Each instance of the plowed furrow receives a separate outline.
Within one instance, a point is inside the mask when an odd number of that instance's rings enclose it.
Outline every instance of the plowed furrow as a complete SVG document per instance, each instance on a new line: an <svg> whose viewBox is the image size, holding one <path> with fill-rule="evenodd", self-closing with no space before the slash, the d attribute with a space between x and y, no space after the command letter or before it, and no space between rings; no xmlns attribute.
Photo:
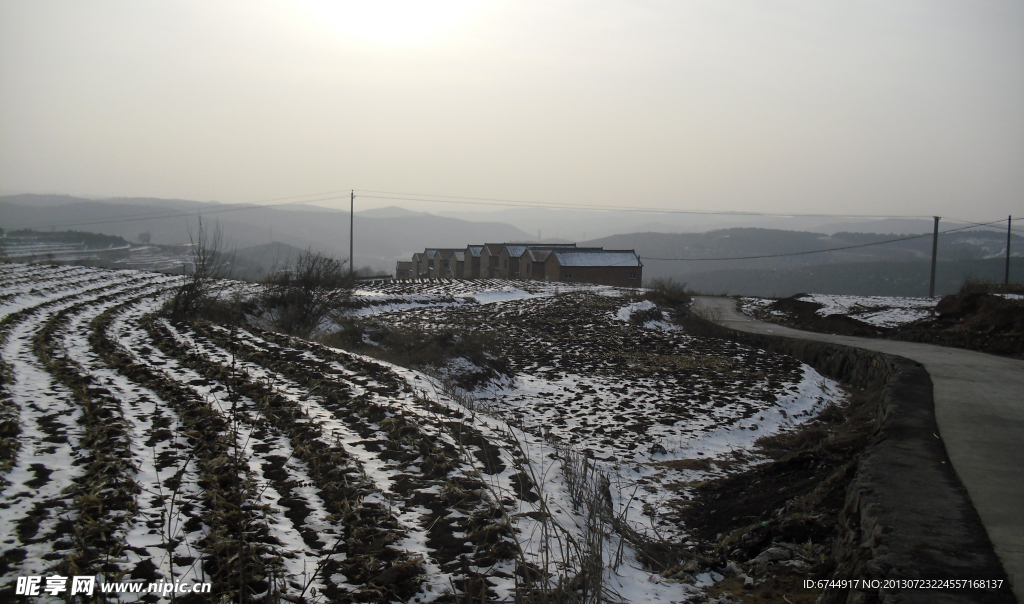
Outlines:
<svg viewBox="0 0 1024 604"><path fill-rule="evenodd" d="M70 318L63 333L62 344L65 351L88 375L95 391L105 391L105 396L119 403L118 409L124 421L130 459L128 473L136 488L133 512L126 522L117 526L111 539L119 544L119 556L113 558L128 578L153 582L159 579L198 581L199 577L195 544L199 539L185 532L185 524L197 525L201 522L196 513L197 500L194 475L185 459L178 456L177 446L184 446L177 437L178 420L172 410L151 391L132 382L107 365L102 357L102 331L110 321L110 316L137 305L157 306L170 278L154 278L151 285L114 300L98 301Z"/></svg>
<svg viewBox="0 0 1024 604"><path fill-rule="evenodd" d="M96 347L106 363L134 383L149 390L171 407L180 422L179 436L190 448L187 459L195 470L201 505L201 518L206 530L198 542L189 545L198 549L203 576L213 583L212 591L231 599L238 599L243 591L246 598L262 597L274 591L278 564L269 546L269 529L258 501L257 487L251 479L236 428L215 406L165 372L151 364L145 349L130 351L113 339L105 328L114 313L110 313L95 325Z"/></svg>
<svg viewBox="0 0 1024 604"><path fill-rule="evenodd" d="M418 592L422 561L393 545L405 537L385 498L352 470L360 467L334 433L326 433L323 426L310 417L308 401L302 404L283 395L265 381L256 379L236 363L233 369L229 358L212 358L194 341L180 335L177 328L161 321L151 326L151 335L161 343L162 350L186 367L209 380L230 385L276 429L289 438L295 452L310 470L310 477L328 508L341 517L345 530L345 539L338 549L345 555L343 559L332 559L329 564L337 575L343 575L356 590L353 594L336 593L331 597L365 599L374 601L407 600Z"/></svg>
<svg viewBox="0 0 1024 604"><path fill-rule="evenodd" d="M515 502L498 494L502 489L488 489L478 471L499 473L506 470L496 447L478 440L487 450L489 465L468 457L479 450L469 443L471 432L479 438L457 410L436 406L418 397L396 372L373 361L328 350L319 351L334 358L326 361L311 352L312 346L302 349L271 343L249 332L229 333L222 328L203 326L202 333L237 356L281 373L277 380L291 380L315 393L304 404L316 409L316 417L326 425L336 426L339 419L362 440L345 444L366 457L376 453L390 462L379 482L391 499L417 511L408 516L411 520L419 516L420 530L427 529L425 545L445 573L453 573L457 584L481 580L481 575L493 571L493 565L507 565L513 553L508 527L499 522L503 514L496 499L515 508ZM451 463L462 458L471 463Z"/></svg>
<svg viewBox="0 0 1024 604"><path fill-rule="evenodd" d="M269 525L269 537L282 561L284 592L296 595L315 586L319 592L324 590L324 578L315 569L331 555L344 554L343 548L338 548L339 534L333 523L336 518L316 495L305 462L296 455L290 443L273 427L257 404L237 389L234 382L220 374L211 379L212 372L199 373L175 357L163 355L169 346L161 344L168 334L159 334L148 342L158 345L155 349L147 349L146 357L150 363L157 363L183 385L209 401L225 416L231 418L237 427L240 446L265 511L274 520ZM350 471L342 477L354 483L359 481L359 471Z"/></svg>
<svg viewBox="0 0 1024 604"><path fill-rule="evenodd" d="M66 338L76 341L76 334L67 335L69 330L80 329L79 337L84 340L87 323L97 311L126 296L140 293L152 287L149 283L137 285L139 278L118 291L108 293L92 300L82 301L55 313L33 337L33 348L37 358L56 379L66 387L81 410L79 421L82 428L81 446L84 450L84 472L73 488L76 516L75 527L75 550L59 569L69 574L102 573L106 576L118 576L124 569L120 563L124 545L124 532L127 522L135 515L137 487L132 462L130 427L122 411L120 399L83 366L77 358L88 345L87 341L69 350L66 346Z"/></svg>
<svg viewBox="0 0 1024 604"><path fill-rule="evenodd" d="M76 484L82 475L85 450L79 445L85 434L81 427L82 411L74 402L74 392L52 377L34 355L33 344L38 333L57 313L80 302L92 300L124 285L113 283L101 283L88 290L55 298L6 316L0 323L0 336L3 340L3 356L6 372L3 388L6 415L4 448L6 468L10 468L0 499L0 542L6 544L2 564L4 572L41 573L53 568L61 561L67 559L74 548L77 513L72 493L64 488Z"/></svg>

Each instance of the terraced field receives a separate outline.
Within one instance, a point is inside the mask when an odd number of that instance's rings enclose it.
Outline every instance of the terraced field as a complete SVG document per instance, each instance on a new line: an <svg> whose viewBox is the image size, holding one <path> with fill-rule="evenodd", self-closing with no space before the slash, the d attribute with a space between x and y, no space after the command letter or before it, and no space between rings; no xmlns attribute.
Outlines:
<svg viewBox="0 0 1024 604"><path fill-rule="evenodd" d="M756 460L748 450L755 439L793 425L841 395L835 385L797 362L730 343L691 337L664 322L632 320L630 311L648 309L628 291L503 282L386 282L364 285L358 293L360 320L430 331L450 327L490 334L503 349L511 374L466 393L444 380L470 362L463 359L430 376L355 353L274 333L260 327L170 321L159 312L178 279L154 273L0 264L0 351L3 361L0 397L0 575L0 595L10 596L15 577L26 575L95 575L102 580L213 582L213 599L256 601L405 602L525 601L540 591L596 601L680 602L715 580L713 573L682 574L657 566L657 544L685 556L686 531L674 514L686 503L687 485ZM222 292L252 293L252 285L224 282Z"/></svg>

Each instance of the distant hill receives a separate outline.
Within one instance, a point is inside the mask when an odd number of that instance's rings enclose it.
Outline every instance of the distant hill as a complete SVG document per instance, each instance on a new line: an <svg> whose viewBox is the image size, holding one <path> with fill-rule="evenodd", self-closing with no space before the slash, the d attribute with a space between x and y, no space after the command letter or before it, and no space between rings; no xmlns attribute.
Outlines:
<svg viewBox="0 0 1024 604"><path fill-rule="evenodd" d="M832 228L857 226L910 233L930 232L930 222L889 220L807 225L804 232L777 228L729 228L696 233L647 232L615 235L578 243L614 249L636 249L644 262L644 279L670 277L712 291L764 294L809 291L832 293L857 283L849 293L887 292L902 295L926 294L931 235L908 241L822 253L743 260L715 260L721 258L783 254L872 243L894 238L894 234L831 232ZM189 243L189 229L195 230L197 214L209 223L220 221L229 250L236 250L236 275L258 278L308 247L346 260L349 252L349 212L306 205L241 209L227 204L146 198L89 199L51 195L0 196L0 228L7 230L29 227L95 232L137 242L140 234L149 233L152 244L181 245ZM536 240L541 233L530 233L502 222L477 222L390 207L355 212L355 266L393 272L395 260L406 260L425 247L462 247L470 243ZM939 243L940 277L958 285L964 275L1001 277L998 259L1005 251L1005 232L981 230L942 235ZM538 210L537 214L552 218L587 218L587 213ZM1014 235L1012 247L1018 257L1024 249L1024 238ZM467 213L463 216L520 216L512 213ZM557 237L557 231L548 228L543 233L549 241ZM793 224L774 217L774 224ZM954 226L943 222L944 230Z"/></svg>
<svg viewBox="0 0 1024 604"><path fill-rule="evenodd" d="M284 268L293 263L298 256L306 250L278 242L272 242L233 251L231 276L235 278L253 280L259 280L276 271Z"/></svg>
<svg viewBox="0 0 1024 604"><path fill-rule="evenodd" d="M736 269L711 271L679 276L678 280L687 283L688 289L713 294L735 294L756 296L785 297L798 293L817 293L845 295L927 297L930 271L930 262L878 262L810 266L802 269L787 270ZM1001 283L1004 275L1004 259L946 261L937 263L935 292L937 296L954 293L967 278ZM1024 283L1024 258L1011 257L1011 282Z"/></svg>
<svg viewBox="0 0 1024 604"><path fill-rule="evenodd" d="M349 213L344 211L321 209L306 205L300 209L287 207L239 209L230 205L179 200L132 199L94 200L61 196L18 195L0 198L0 228L9 229L55 225L56 230L81 230L119 236L136 242L140 233L149 233L154 244L181 245L189 243L189 228L195 230L197 215L201 214L206 222L219 221L229 248L242 249L275 242L303 250L309 248L347 259L349 252ZM480 223L428 214L391 212L382 216L357 212L355 218L355 266L393 271L395 260L405 260L425 247L461 247L473 242L530 240L530 234L503 223Z"/></svg>
<svg viewBox="0 0 1024 604"><path fill-rule="evenodd" d="M930 268L931 236L891 243L831 252L740 260L714 260L720 258L778 255L880 242L899 237L887 234L839 232L832 235L808 232L743 228L687 234L645 233L612 236L585 242L611 249L635 249L642 258L645 279L672 278L704 291L767 295L788 295L802 292L926 296ZM1001 280L1003 261L998 258L1005 253L1005 234L992 231L964 231L939 236L937 291L954 291L966 276ZM1024 249L1024 238L1015 235L1011 244L1015 267Z"/></svg>

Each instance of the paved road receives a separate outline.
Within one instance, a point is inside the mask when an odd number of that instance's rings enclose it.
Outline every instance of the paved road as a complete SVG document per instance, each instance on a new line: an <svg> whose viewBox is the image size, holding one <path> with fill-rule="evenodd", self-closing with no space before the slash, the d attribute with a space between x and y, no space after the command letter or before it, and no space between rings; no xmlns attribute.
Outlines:
<svg viewBox="0 0 1024 604"><path fill-rule="evenodd" d="M922 363L932 378L936 420L951 463L971 497L1005 570L1013 583L1015 594L1019 602L1024 602L1024 362L967 350L924 344L807 332L755 320L736 311L734 300L720 297L699 297L696 303L720 313L719 323L740 331L779 335L840 344L901 356Z"/></svg>

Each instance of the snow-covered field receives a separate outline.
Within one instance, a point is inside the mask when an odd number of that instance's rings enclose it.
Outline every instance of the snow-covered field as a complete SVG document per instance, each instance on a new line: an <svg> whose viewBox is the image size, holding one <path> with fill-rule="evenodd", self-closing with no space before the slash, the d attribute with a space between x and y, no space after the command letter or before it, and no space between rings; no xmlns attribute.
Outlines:
<svg viewBox="0 0 1024 604"><path fill-rule="evenodd" d="M892 328L930 317L937 301L930 298L917 298L812 294L805 294L798 299L822 305L815 313L823 317L842 315L879 327ZM776 300L763 298L740 298L740 309L751 316L767 315L781 318L786 314L770 307Z"/></svg>
<svg viewBox="0 0 1024 604"><path fill-rule="evenodd" d="M29 574L94 574L103 579L212 581L217 598L245 584L251 595L338 601L455 602L452 591L486 593L488 601L512 601L533 567L567 574L589 557L601 559L608 599L629 602L680 602L717 578L707 573L670 581L638 563L634 543L606 523L595 529L595 517L616 519L641 534L685 543L687 530L676 519L691 484L759 460L750 451L755 440L801 422L842 395L834 383L794 360L727 342L695 338L662 321L629 321L632 313L652 310L623 289L516 282L381 282L361 285L362 312L394 328L469 330L494 337L505 352L512 374L468 393L444 388L437 378L374 359L255 328L168 321L157 313L178 278L153 273L0 264L0 349L5 369L0 391L0 480L0 539L3 543L1 594L6 594L16 577ZM252 291L248 285L225 283L227 290Z"/></svg>

